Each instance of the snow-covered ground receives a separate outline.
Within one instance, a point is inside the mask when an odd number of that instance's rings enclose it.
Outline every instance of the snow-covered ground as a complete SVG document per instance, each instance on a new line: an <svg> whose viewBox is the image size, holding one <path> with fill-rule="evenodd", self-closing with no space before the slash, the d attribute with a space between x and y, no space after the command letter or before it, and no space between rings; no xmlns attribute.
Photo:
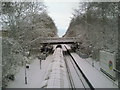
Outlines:
<svg viewBox="0 0 120 90"><path fill-rule="evenodd" d="M118 88L118 81L117 80L115 81L111 80L110 78L100 71L101 66L100 65L99 63L101 62L97 61L96 61L91 58L82 59L79 55L75 53L71 53L71 54L74 58L78 64L80 68L88 79L93 86L93 87L98 88ZM66 47L70 49L70 48L67 44ZM94 66L93 68L93 64L94 62Z"/></svg>
<svg viewBox="0 0 120 90"><path fill-rule="evenodd" d="M66 68L63 56L62 51L61 49L58 49L58 51L55 50L53 55L49 55L46 59L47 60L42 60L42 66L41 68L43 69L40 69L40 63L38 59L37 58L29 65L30 67L31 68L27 69L27 82L29 83L25 84L25 67L21 67L19 73L16 74L15 77L16 78L15 81L13 81L9 82L7 89L8 88L45 88L43 87L48 88L69 88L69 83L68 81Z"/></svg>
<svg viewBox="0 0 120 90"><path fill-rule="evenodd" d="M50 55L45 59L47 60L42 60L42 69L40 69L40 64L38 59L37 58L32 62L34 63L30 64L30 68L27 70L27 74L28 84L25 84L25 68L23 67L21 67L20 72L16 74L15 79L16 77L15 81L13 81L9 82L7 89L8 88L41 88L42 81L43 83L44 81L45 75L48 68L49 68L49 64L53 62L53 56L51 55ZM81 69L90 82L93 86L93 87L98 88L117 88L117 83L113 81L106 76L101 72L100 73L100 69L99 62L95 62L94 60L94 66L96 67L92 67L92 64L93 60L91 58L85 59L80 58L76 53L72 53L72 55L75 59L79 65ZM55 56L57 59L57 60L59 59L58 55L55 55ZM68 81L66 80L64 79L64 81ZM57 67L56 65L58 64L56 64L55 67ZM64 83L66 84L69 82Z"/></svg>
<svg viewBox="0 0 120 90"><path fill-rule="evenodd" d="M90 60L90 58L86 60L81 58L75 53L71 53L72 57L73 56L80 68L83 72L87 78L93 86L95 88L118 88L117 84L115 83L117 82L115 82L110 79L105 75L101 72L100 73L99 66L100 68L99 63L100 62L94 62L95 67L92 66L92 62L93 62L91 58Z"/></svg>
<svg viewBox="0 0 120 90"><path fill-rule="evenodd" d="M100 71L101 65L100 67L100 62L98 61L96 61L91 58L86 58L88 59L84 59L92 66L93 62L94 63L94 67L92 68L94 68L99 71ZM105 75L104 73L100 72L101 73L107 78L114 84L118 86L118 80L117 79L114 81Z"/></svg>
<svg viewBox="0 0 120 90"><path fill-rule="evenodd" d="M33 61L34 62L30 64L30 67L27 71L27 76L28 84L25 84L25 68L23 67L22 66L20 70L19 73L16 74L15 79L16 77L15 81L13 81L9 82L7 89L8 88L40 88L40 84L42 83L45 73L46 70L48 66L52 59L51 60L52 56L53 55L49 55L46 59L47 60L42 60L42 67L40 70L40 64L38 59L37 58Z"/></svg>

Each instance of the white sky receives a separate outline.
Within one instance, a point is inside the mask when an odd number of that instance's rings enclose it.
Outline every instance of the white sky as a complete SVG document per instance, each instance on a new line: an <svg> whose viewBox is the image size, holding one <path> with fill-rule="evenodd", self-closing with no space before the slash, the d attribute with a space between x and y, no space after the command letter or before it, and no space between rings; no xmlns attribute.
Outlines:
<svg viewBox="0 0 120 90"><path fill-rule="evenodd" d="M45 4L48 8L47 7L48 11L48 14L51 16L55 23L57 27L58 31L58 35L60 36L64 35L69 25L71 19L69 18L72 17L73 9L74 9L78 8L79 2L79 0L65 0L67 1L63 0L51 0L47 1L49 0L44 0Z"/></svg>

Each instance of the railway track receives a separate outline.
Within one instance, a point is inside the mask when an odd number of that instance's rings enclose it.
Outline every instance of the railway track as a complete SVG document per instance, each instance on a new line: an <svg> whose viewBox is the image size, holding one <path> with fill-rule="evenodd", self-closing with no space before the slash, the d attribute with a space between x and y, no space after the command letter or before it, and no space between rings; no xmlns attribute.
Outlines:
<svg viewBox="0 0 120 90"><path fill-rule="evenodd" d="M77 66L77 64L72 56L66 46L62 45L64 46L58 45L55 49L53 55L53 59L51 63L49 65L47 70L46 71L44 79L41 85L41 88L69 88L74 89L74 90L78 88L82 88L86 90L86 89L90 89L94 90L93 86L91 84L88 80L87 78L82 71L79 66L78 64Z"/></svg>
<svg viewBox="0 0 120 90"><path fill-rule="evenodd" d="M91 84L88 80L87 78L83 73L80 68L77 64L74 59L65 45L63 46L64 48L63 53L64 57L67 70L67 72L70 84L70 88L75 88L73 89L78 88L84 88L85 90L89 88L93 90L94 90L93 86Z"/></svg>

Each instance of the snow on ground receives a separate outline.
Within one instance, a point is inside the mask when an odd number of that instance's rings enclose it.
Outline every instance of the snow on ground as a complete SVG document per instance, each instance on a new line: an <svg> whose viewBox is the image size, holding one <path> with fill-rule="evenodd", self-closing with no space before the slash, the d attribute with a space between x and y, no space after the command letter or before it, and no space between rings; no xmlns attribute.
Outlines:
<svg viewBox="0 0 120 90"><path fill-rule="evenodd" d="M86 58L88 59L85 59L91 66L93 62L94 64L94 68L99 71L100 71L101 65L100 67L100 62L98 61L96 61L91 58ZM101 73L105 76L107 77L105 78L107 78L112 82L117 85L118 85L118 80L114 81L112 80L103 73L101 72L99 73Z"/></svg>
<svg viewBox="0 0 120 90"><path fill-rule="evenodd" d="M28 84L25 84L25 78L24 80L25 76L25 68L23 67L21 67L20 72L16 74L15 79L16 77L15 81L13 81L9 82L7 89L8 88L40 88L40 84L42 83L44 76L46 70L48 66L52 59L52 55L50 55L45 59L47 60L42 60L42 69L40 69L40 64L38 59L36 58L33 63L30 64L30 68L27 70L27 74Z"/></svg>
<svg viewBox="0 0 120 90"><path fill-rule="evenodd" d="M92 85L96 88L118 88L118 81L117 80L115 81L112 80L103 73L100 71L100 64L99 63L101 62L97 61L96 61L91 58L83 59L79 57L80 56L75 53L71 53L71 54L77 62L80 68L88 79ZM67 48L69 48L68 44L67 46L66 44ZM92 66L93 64L94 62L94 67Z"/></svg>
<svg viewBox="0 0 120 90"><path fill-rule="evenodd" d="M47 69L53 58L52 55L49 56L45 59L47 60L42 60L42 69L40 70L39 60L37 59L36 58L32 64L30 64L30 66L29 70L27 70L28 83L26 86L25 82L24 77L25 79L25 71L24 67L21 67L21 68L20 72L16 74L15 79L16 77L15 81L11 81L8 86L7 88L40 88L41 83L44 81L44 76L47 70ZM101 72L100 73L99 67L100 69L99 62L94 61L94 63L95 67L92 67L92 62L93 62L91 58L86 59L86 60L79 57L76 53L72 53L72 55L77 61L77 62L85 75L95 88L117 88L117 87L116 83L115 85L113 81L109 79Z"/></svg>
<svg viewBox="0 0 120 90"><path fill-rule="evenodd" d="M93 86L95 88L118 88L118 87L115 82L114 82L111 80L101 72L100 72L98 68L100 66L96 66L100 64L98 64L98 61L95 65L96 68L95 68L91 66L93 65L89 64L93 62L91 61L90 60L88 64L88 60L87 62L86 60L81 58L75 53L71 53L71 54L74 58L78 64L80 68L83 72L87 78Z"/></svg>
<svg viewBox="0 0 120 90"><path fill-rule="evenodd" d="M100 62L98 61L96 61L91 58L86 58L85 60L90 64L92 65L93 63L94 67L95 68L98 70L100 70Z"/></svg>

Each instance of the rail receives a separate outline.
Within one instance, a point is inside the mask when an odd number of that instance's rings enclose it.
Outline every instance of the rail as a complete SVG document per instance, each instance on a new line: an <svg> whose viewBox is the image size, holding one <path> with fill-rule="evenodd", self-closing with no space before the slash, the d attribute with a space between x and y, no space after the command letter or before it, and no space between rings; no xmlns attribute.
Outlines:
<svg viewBox="0 0 120 90"><path fill-rule="evenodd" d="M82 75L86 82L89 86L91 90L94 90L94 88L87 78L82 71L78 65L73 57L65 45L65 49L66 48L68 53L72 59L74 63ZM85 86L84 84L81 79L81 83L82 81L84 88Z"/></svg>

